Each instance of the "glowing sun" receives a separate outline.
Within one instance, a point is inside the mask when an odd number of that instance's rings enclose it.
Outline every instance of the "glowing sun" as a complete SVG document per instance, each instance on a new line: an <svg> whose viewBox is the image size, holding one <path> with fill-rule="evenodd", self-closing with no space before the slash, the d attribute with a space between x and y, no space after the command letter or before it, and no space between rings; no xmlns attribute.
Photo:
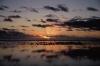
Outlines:
<svg viewBox="0 0 100 66"><path fill-rule="evenodd" d="M51 38L47 36L42 36L43 38L47 39Z"/></svg>
<svg viewBox="0 0 100 66"><path fill-rule="evenodd" d="M44 35L40 35L40 37L45 39L49 39L51 37Z"/></svg>

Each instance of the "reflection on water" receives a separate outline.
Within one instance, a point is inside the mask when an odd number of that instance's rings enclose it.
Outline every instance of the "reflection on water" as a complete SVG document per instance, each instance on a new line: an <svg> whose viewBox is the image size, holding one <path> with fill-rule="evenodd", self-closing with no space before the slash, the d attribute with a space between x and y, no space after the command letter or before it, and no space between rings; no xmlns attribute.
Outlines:
<svg viewBox="0 0 100 66"><path fill-rule="evenodd" d="M61 45L62 44L58 45L36 45L35 42L8 42L10 43L6 42L0 42L0 66L100 66L100 56L99 58L100 54L99 52L100 50L100 46L98 45L73 45L75 44Z"/></svg>

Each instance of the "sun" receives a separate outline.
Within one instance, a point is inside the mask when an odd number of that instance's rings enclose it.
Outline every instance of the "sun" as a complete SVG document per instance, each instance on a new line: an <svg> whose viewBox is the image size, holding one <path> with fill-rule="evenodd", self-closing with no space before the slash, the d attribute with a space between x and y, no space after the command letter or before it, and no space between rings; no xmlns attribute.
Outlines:
<svg viewBox="0 0 100 66"><path fill-rule="evenodd" d="M45 39L49 39L51 37L44 35L40 35L40 37Z"/></svg>
<svg viewBox="0 0 100 66"><path fill-rule="evenodd" d="M51 38L47 36L42 36L43 38L47 39Z"/></svg>

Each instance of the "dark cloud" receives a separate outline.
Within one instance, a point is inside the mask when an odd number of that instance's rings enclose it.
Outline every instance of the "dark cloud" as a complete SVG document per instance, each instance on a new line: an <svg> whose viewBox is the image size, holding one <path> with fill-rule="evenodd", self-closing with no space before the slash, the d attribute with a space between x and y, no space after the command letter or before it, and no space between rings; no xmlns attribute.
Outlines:
<svg viewBox="0 0 100 66"><path fill-rule="evenodd" d="M8 18L21 18L21 16L17 15L10 15L12 16L8 16Z"/></svg>
<svg viewBox="0 0 100 66"><path fill-rule="evenodd" d="M66 31L73 31L71 27L69 29L68 27Z"/></svg>
<svg viewBox="0 0 100 66"><path fill-rule="evenodd" d="M24 31L26 31L26 29L21 29Z"/></svg>
<svg viewBox="0 0 100 66"><path fill-rule="evenodd" d="M11 18L21 18L21 16L17 15L12 15L8 16L0 15L0 17L3 17L5 19L3 21L9 22L13 22L13 19Z"/></svg>
<svg viewBox="0 0 100 66"><path fill-rule="evenodd" d="M12 25L12 26L9 27L16 27Z"/></svg>
<svg viewBox="0 0 100 66"><path fill-rule="evenodd" d="M44 17L53 17L55 15L49 14Z"/></svg>
<svg viewBox="0 0 100 66"><path fill-rule="evenodd" d="M1 5L2 8L8 9L9 7L5 5Z"/></svg>
<svg viewBox="0 0 100 66"><path fill-rule="evenodd" d="M2 28L4 29L0 30L0 40L16 40L14 39L18 40L21 39L25 39L29 36L25 34L14 29Z"/></svg>
<svg viewBox="0 0 100 66"><path fill-rule="evenodd" d="M32 12L40 13L39 12L38 10L34 8L33 8L28 9Z"/></svg>
<svg viewBox="0 0 100 66"><path fill-rule="evenodd" d="M18 10L14 10L9 12L17 13L21 13L23 11Z"/></svg>
<svg viewBox="0 0 100 66"><path fill-rule="evenodd" d="M24 9L26 9L27 11L28 7L23 6L19 8Z"/></svg>
<svg viewBox="0 0 100 66"><path fill-rule="evenodd" d="M62 4L58 5L58 7L61 11L68 12L69 10L67 9L69 8L64 5L60 5Z"/></svg>
<svg viewBox="0 0 100 66"><path fill-rule="evenodd" d="M44 23L49 22L59 22L59 19L55 19L54 17L50 16L49 18L45 19L40 19L40 22ZM47 16L49 16L48 14Z"/></svg>
<svg viewBox="0 0 100 66"><path fill-rule="evenodd" d="M1 5L0 8L1 11L3 11L9 8L9 7L5 5Z"/></svg>
<svg viewBox="0 0 100 66"><path fill-rule="evenodd" d="M37 27L45 28L48 27L52 27L54 25L45 24L47 25L37 24L32 24L32 26Z"/></svg>
<svg viewBox="0 0 100 66"><path fill-rule="evenodd" d="M44 39L39 37L41 36L34 36L34 34L32 35L27 34L23 32L17 31L19 30L14 30L6 28L7 30L0 29L0 40L2 40L6 41L4 40L11 41L18 40L16 41L21 40L19 41L25 40L23 41L28 40L42 40Z"/></svg>
<svg viewBox="0 0 100 66"><path fill-rule="evenodd" d="M23 6L24 7L20 7L27 10L33 12L39 13L39 11L35 8L31 8Z"/></svg>
<svg viewBox="0 0 100 66"><path fill-rule="evenodd" d="M48 14L44 16L47 17L51 17L49 18L58 17L56 15L52 14Z"/></svg>
<svg viewBox="0 0 100 66"><path fill-rule="evenodd" d="M21 25L21 27L26 27L26 28L30 26L27 26Z"/></svg>
<svg viewBox="0 0 100 66"><path fill-rule="evenodd" d="M8 22L12 22L14 21L10 18L5 18L4 21Z"/></svg>
<svg viewBox="0 0 100 66"><path fill-rule="evenodd" d="M51 10L56 12L57 11L61 11L68 12L69 11L68 7L64 6L66 5L59 4L59 5L56 6L58 7L53 7L48 5L43 7L46 9Z"/></svg>
<svg viewBox="0 0 100 66"><path fill-rule="evenodd" d="M62 27L66 27L67 25L63 23L57 23L59 24L54 24L54 25Z"/></svg>
<svg viewBox="0 0 100 66"><path fill-rule="evenodd" d="M60 11L60 9L58 8L47 5L48 6L44 6L45 9L54 11L57 12L55 11Z"/></svg>
<svg viewBox="0 0 100 66"><path fill-rule="evenodd" d="M51 22L59 22L59 19L52 19L48 18L47 20L46 18L46 21Z"/></svg>
<svg viewBox="0 0 100 66"><path fill-rule="evenodd" d="M85 28L89 30L100 30L100 18L98 17L99 18L95 17L97 18L91 17L93 18L80 19L73 19L69 21L64 22L64 24L62 24L62 26L65 25L65 26L69 26L74 28L78 28L85 29ZM61 25L60 25L60 26L61 26Z"/></svg>
<svg viewBox="0 0 100 66"><path fill-rule="evenodd" d="M2 11L6 10L2 7L0 7L0 10Z"/></svg>
<svg viewBox="0 0 100 66"><path fill-rule="evenodd" d="M26 20L29 22L32 20L28 19Z"/></svg>
<svg viewBox="0 0 100 66"><path fill-rule="evenodd" d="M26 21L31 22L31 19L27 18L26 19L25 17Z"/></svg>
<svg viewBox="0 0 100 66"><path fill-rule="evenodd" d="M96 17L94 16L90 18L85 18L81 19L83 18L79 18L77 17L76 19L76 17L69 20L69 21L62 22L58 21L60 22L56 21L59 23L54 22L56 23L52 25L59 26L65 28L67 28L67 31L71 31L75 30L82 31L87 31L100 30L100 17ZM50 19L50 21L51 21L51 20Z"/></svg>
<svg viewBox="0 0 100 66"><path fill-rule="evenodd" d="M42 18L40 21L40 22L45 23L46 23L46 20L45 22Z"/></svg>
<svg viewBox="0 0 100 66"><path fill-rule="evenodd" d="M2 30L10 30L7 28L2 28Z"/></svg>
<svg viewBox="0 0 100 66"><path fill-rule="evenodd" d="M59 22L59 20L60 20L58 16L53 14L47 14L49 15L45 15L46 19L45 21L48 22Z"/></svg>
<svg viewBox="0 0 100 66"><path fill-rule="evenodd" d="M7 31L16 31L18 29L14 29L2 28L2 30Z"/></svg>
<svg viewBox="0 0 100 66"><path fill-rule="evenodd" d="M87 10L90 11L99 11L99 10L93 7L87 7Z"/></svg>

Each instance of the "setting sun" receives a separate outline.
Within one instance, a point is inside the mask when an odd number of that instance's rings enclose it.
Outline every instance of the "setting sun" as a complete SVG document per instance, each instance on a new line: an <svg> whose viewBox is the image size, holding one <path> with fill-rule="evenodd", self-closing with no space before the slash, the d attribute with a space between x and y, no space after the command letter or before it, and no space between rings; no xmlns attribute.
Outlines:
<svg viewBox="0 0 100 66"><path fill-rule="evenodd" d="M44 38L45 39L49 39L51 37L42 35L40 37Z"/></svg>
<svg viewBox="0 0 100 66"><path fill-rule="evenodd" d="M47 39L51 38L47 36L42 36L43 38Z"/></svg>

